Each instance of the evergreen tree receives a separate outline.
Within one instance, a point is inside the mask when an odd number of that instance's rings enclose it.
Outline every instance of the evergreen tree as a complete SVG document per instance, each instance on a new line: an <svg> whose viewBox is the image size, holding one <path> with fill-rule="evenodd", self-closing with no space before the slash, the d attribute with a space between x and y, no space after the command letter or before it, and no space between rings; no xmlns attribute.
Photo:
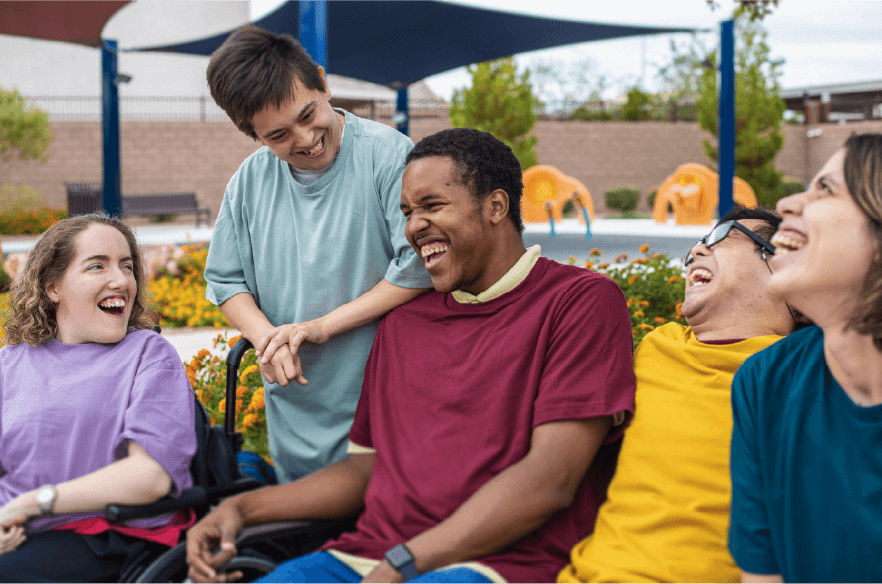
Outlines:
<svg viewBox="0 0 882 584"><path fill-rule="evenodd" d="M451 125L455 128L466 127L488 132L512 148L523 170L539 163L534 149L538 138L529 135L536 123L536 116L534 110L535 101L529 81L529 70L519 76L516 71L513 57L468 66L468 71L472 77L472 87L456 90L453 96L450 112Z"/></svg>
<svg viewBox="0 0 882 584"><path fill-rule="evenodd" d="M782 174L774 167L774 158L783 146L782 125L785 105L780 96L779 78L782 61L769 59L770 48L766 43L767 34L758 20L751 19L747 11L740 9L736 11L736 52L735 57L736 117L735 174L753 187L760 204L773 206L779 197ZM700 127L718 137L718 99L716 81L717 52L709 54L710 67L706 68L702 77L700 98L697 103ZM714 163L718 162L718 146L704 139L704 148L707 156Z"/></svg>

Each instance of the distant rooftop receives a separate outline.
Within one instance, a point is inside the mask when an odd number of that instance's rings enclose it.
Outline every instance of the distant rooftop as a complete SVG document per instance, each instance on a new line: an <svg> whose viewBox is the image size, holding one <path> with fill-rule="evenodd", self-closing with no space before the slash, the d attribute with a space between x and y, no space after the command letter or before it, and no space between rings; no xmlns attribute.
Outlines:
<svg viewBox="0 0 882 584"><path fill-rule="evenodd" d="M808 124L832 121L864 120L882 117L882 80L854 82L796 87L784 89L780 93L788 109L802 113L804 121Z"/></svg>

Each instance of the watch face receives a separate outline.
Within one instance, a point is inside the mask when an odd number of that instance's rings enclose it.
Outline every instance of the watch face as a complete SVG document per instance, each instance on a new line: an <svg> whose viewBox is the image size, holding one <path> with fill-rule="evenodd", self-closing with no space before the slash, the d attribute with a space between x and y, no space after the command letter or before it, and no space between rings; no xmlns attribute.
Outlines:
<svg viewBox="0 0 882 584"><path fill-rule="evenodd" d="M411 556L406 549L401 546L395 546L384 554L393 566L397 567L411 560Z"/></svg>

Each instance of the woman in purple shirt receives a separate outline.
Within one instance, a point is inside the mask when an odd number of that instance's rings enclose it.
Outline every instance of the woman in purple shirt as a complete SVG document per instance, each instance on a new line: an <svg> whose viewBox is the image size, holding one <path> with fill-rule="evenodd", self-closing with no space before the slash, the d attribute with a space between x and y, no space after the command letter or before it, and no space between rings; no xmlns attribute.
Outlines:
<svg viewBox="0 0 882 584"><path fill-rule="evenodd" d="M149 503L190 486L189 463L195 449L193 397L181 360L171 345L153 330L145 307L143 262L132 231L119 220L98 214L71 218L55 224L40 237L9 297L9 313L4 328L6 346L0 349L0 581L83 581L113 579L133 556L156 542L178 537L182 518L167 516L120 525L108 522L101 511L110 503L134 505Z"/></svg>

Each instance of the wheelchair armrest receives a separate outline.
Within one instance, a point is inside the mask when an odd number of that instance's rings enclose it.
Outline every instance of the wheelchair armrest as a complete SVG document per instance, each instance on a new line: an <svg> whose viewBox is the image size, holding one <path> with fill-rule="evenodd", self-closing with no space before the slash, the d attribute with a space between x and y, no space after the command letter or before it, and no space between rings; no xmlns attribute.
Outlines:
<svg viewBox="0 0 882 584"><path fill-rule="evenodd" d="M108 520L115 522L123 522L131 520L156 516L177 511L183 509L217 501L223 498L260 487L265 485L253 478L245 478L226 485L222 485L208 488L197 486L191 487L183 490L178 497L167 496L151 504L134 506L110 504L106 507L105 514Z"/></svg>

